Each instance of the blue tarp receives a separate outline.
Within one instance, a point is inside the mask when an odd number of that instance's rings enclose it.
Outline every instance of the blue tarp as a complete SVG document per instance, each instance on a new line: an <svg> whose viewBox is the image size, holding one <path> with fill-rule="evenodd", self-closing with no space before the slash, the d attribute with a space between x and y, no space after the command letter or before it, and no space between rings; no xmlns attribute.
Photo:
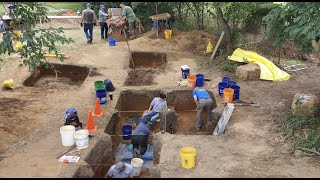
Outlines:
<svg viewBox="0 0 320 180"><path fill-rule="evenodd" d="M130 164L133 157L133 148L132 144L122 144L120 143L116 149L115 154L115 158L116 162L122 161L123 162ZM148 148L144 155L143 154L142 158L144 162L143 164L142 171L143 171L147 168L153 165L153 146L148 144Z"/></svg>

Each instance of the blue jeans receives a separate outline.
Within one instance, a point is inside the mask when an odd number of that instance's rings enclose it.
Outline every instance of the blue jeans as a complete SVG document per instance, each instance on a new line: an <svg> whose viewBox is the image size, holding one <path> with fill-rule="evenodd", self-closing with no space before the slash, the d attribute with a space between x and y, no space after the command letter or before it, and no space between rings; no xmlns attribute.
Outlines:
<svg viewBox="0 0 320 180"><path fill-rule="evenodd" d="M91 40L92 42L93 36L93 28L94 24L92 23L88 24L90 23L84 23L84 32L86 36L86 38ZM89 30L89 34L88 32Z"/></svg>
<svg viewBox="0 0 320 180"><path fill-rule="evenodd" d="M107 39L108 35L108 24L105 22L99 22L100 26L101 35L101 39L105 39L103 38Z"/></svg>
<svg viewBox="0 0 320 180"><path fill-rule="evenodd" d="M153 111L149 111L151 112L146 113L142 119L141 123L142 122L146 124L147 122L147 118L151 117L151 122L153 126L158 118L159 120L159 112Z"/></svg>

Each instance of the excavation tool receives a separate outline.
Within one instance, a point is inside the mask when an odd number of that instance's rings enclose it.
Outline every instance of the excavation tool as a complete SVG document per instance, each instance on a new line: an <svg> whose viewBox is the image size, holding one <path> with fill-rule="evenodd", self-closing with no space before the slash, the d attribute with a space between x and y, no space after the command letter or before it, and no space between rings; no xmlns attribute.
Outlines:
<svg viewBox="0 0 320 180"><path fill-rule="evenodd" d="M260 107L260 104L256 102L254 102L250 100L240 100L242 99L239 100L234 103L236 107L237 106L251 106Z"/></svg>
<svg viewBox="0 0 320 180"><path fill-rule="evenodd" d="M70 151L75 147L76 147L76 144L74 144L74 145L69 148L69 149L65 151L60 155L55 159L58 159L62 156Z"/></svg>
<svg viewBox="0 0 320 180"><path fill-rule="evenodd" d="M129 51L130 57L132 63L135 76L138 77L136 74L135 67L133 59L132 54L130 50L129 45L127 38L127 35L125 31L126 28L124 27L123 26L122 30L125 37L125 40Z"/></svg>

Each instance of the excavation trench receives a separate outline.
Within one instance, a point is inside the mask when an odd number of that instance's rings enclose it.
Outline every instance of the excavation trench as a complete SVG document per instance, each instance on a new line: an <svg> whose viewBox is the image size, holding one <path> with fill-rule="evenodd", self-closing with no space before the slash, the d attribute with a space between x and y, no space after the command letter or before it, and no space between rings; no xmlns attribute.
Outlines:
<svg viewBox="0 0 320 180"><path fill-rule="evenodd" d="M142 157L144 163L140 177L156 177L150 173L150 168L159 162L159 156L161 148L159 148L159 141L154 141L155 134L160 134L166 132L173 134L200 135L211 135L216 124L210 122L208 126L206 120L207 113L203 110L202 117L202 123L204 128L200 131L195 130L197 112L195 110L196 106L193 101L191 90L174 90L167 93L167 101L170 111L160 111L160 121L157 121L153 129L153 134L149 136L149 146L145 156ZM149 107L150 103L154 97L159 96L160 91L128 90L120 93L118 101L116 105L116 112L111 117L106 127L104 132L111 136L112 146L112 156L105 162L103 166L94 166L95 173L95 177L104 177L110 167L118 161L122 161L130 164L132 156L132 150L131 139L127 140L123 138L123 133L122 129L124 125L131 125L133 130L135 129L144 111ZM215 98L213 99L215 106L216 104ZM211 91L210 93L212 97L214 97Z"/></svg>
<svg viewBox="0 0 320 180"><path fill-rule="evenodd" d="M57 73L55 73L54 69L48 68L47 68L43 65L36 69L23 83L24 86L41 88L46 89L71 89L76 87L80 87L88 75L90 70L88 67L82 66L71 65L61 64L52 64L57 71Z"/></svg>
<svg viewBox="0 0 320 180"><path fill-rule="evenodd" d="M160 72L165 70L166 69L167 61L167 57L166 53L148 52L132 52L132 61L130 57L129 60L129 68L132 68L128 71L128 75L124 83L124 86L138 86L151 85L155 84L153 81L154 77Z"/></svg>

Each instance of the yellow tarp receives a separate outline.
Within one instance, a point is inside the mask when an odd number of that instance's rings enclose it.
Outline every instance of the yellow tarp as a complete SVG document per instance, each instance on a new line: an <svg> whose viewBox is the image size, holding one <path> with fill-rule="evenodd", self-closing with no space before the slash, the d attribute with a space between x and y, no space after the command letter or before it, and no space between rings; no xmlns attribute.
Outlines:
<svg viewBox="0 0 320 180"><path fill-rule="evenodd" d="M290 75L284 71L280 69L270 61L267 59L252 51L246 51L239 48L237 48L230 57L228 55L228 59L239 62L243 62L252 63L256 64L260 66L261 73L260 74L260 79L266 80L277 81L285 81L289 79Z"/></svg>
<svg viewBox="0 0 320 180"><path fill-rule="evenodd" d="M206 53L208 54L213 52L214 47L213 46L210 40L209 41L207 47Z"/></svg>

